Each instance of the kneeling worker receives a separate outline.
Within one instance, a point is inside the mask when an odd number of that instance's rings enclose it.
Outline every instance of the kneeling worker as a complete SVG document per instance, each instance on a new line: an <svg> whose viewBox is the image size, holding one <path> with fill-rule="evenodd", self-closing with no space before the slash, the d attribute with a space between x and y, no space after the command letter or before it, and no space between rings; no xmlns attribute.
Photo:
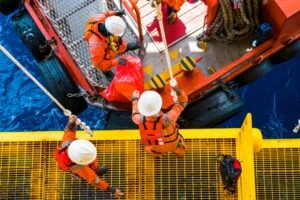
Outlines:
<svg viewBox="0 0 300 200"><path fill-rule="evenodd" d="M187 104L188 98L184 91L178 87L176 82L174 78L171 85L172 89L177 93L178 98L172 107L168 112L164 113L161 111L162 103L162 98L157 92L153 91L145 91L139 98L139 93L137 90L133 92L132 99L132 118L133 122L139 126L141 141L145 146L145 150L152 155L153 158L157 158L168 152L176 153L177 157L182 157L186 151L186 147L183 136L178 132L177 120L181 113L184 109Z"/></svg>
<svg viewBox="0 0 300 200"><path fill-rule="evenodd" d="M138 43L127 43L123 37L126 28L126 24L120 16L125 14L124 10L120 10L118 11L108 11L103 14L99 14L91 17L87 22L83 39L89 42L88 43L91 58L91 62L93 66L105 72L109 71L113 67L119 64L124 65L126 64L126 60L121 58L116 58L117 54L123 53L130 50L135 50L140 47Z"/></svg>
<svg viewBox="0 0 300 200"><path fill-rule="evenodd" d="M105 166L99 166L97 158L97 152L96 148L92 143L87 140L81 139L76 139L76 123L77 117L72 114L69 119L62 141L61 146L56 149L55 156L56 160L58 164L62 171L69 171L73 174L85 180L89 183L102 190L108 191L112 193L117 197L124 195L119 188L112 187L106 182L99 177L108 171L108 168Z"/></svg>

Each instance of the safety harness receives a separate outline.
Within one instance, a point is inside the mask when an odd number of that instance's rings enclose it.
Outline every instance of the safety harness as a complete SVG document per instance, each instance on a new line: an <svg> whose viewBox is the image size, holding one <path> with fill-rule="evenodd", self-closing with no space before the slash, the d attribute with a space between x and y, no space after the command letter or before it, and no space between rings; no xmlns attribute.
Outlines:
<svg viewBox="0 0 300 200"><path fill-rule="evenodd" d="M99 24L103 24L105 21L106 17L104 16L98 16L90 18L86 24L85 31L83 39L87 41L92 35L96 35L100 40L105 40L102 35L98 30L98 28ZM110 48L114 53L118 53L118 50L120 45L120 41L122 41L122 37L121 40L118 36L110 35L109 34L107 43ZM107 55L107 48L105 54ZM108 59L110 58L105 58Z"/></svg>
<svg viewBox="0 0 300 200"><path fill-rule="evenodd" d="M139 127L142 144L147 145L164 145L164 139L163 128L163 124L161 120L160 120L162 116L160 116L154 121L147 121L145 116L142 116L142 120L139 124Z"/></svg>
<svg viewBox="0 0 300 200"><path fill-rule="evenodd" d="M65 172L66 171L72 166L76 164L72 162L68 156L67 152L66 151L66 150L70 144L66 145L68 146L62 147L58 147L55 152L55 158L61 170Z"/></svg>
<svg viewBox="0 0 300 200"><path fill-rule="evenodd" d="M147 145L163 145L169 143L171 143L177 141L179 135L178 130L178 125L176 125L176 127L173 132L167 135L164 135L164 131L163 129L165 124L164 123L161 119L162 115L161 115L154 121L148 121L145 116L142 116L142 120L140 122L138 126L139 126L140 133L142 144Z"/></svg>

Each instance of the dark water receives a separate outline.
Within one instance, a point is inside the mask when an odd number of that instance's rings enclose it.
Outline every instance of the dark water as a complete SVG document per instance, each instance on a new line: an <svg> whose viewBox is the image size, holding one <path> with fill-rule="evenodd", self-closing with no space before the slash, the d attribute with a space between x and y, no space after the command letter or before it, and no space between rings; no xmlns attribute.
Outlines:
<svg viewBox="0 0 300 200"><path fill-rule="evenodd" d="M300 55L284 63L278 65L268 74L262 78L242 88L238 91L245 103L243 110L241 112L217 127L239 127L243 120L243 118L248 112L252 113L253 119L253 126L262 130L264 138L291 138L300 137L300 132L297 134L293 133L294 128L300 118L300 77L299 79L300 71Z"/></svg>
<svg viewBox="0 0 300 200"><path fill-rule="evenodd" d="M252 112L254 125L262 130L264 137L273 138L299 137L299 135L293 134L292 130L300 117L300 79L298 78L300 73L300 57L298 57L276 67L273 71L263 78L248 86L239 90L239 92L245 101L245 106L242 112L217 127L239 127L246 113ZM0 131L23 131L46 130L59 130L63 129L67 120L54 103L29 79L25 75L20 69L16 66L2 53L0 53L0 80L1 84L0 91L0 104L1 108L0 117ZM23 44L13 28L10 19L0 15L0 43L18 59L35 77L39 78L36 62ZM103 129L105 112L97 108L90 107L78 116L89 125L93 129Z"/></svg>
<svg viewBox="0 0 300 200"><path fill-rule="evenodd" d="M63 129L68 119L62 114L60 110L30 79L1 52L0 53L0 80L1 84L0 91L0 104L1 108L0 117L0 131L12 131L57 130ZM11 54L15 56L18 61L40 81L37 67L37 63L23 44L13 27L10 19L0 14L0 42ZM79 115L80 119L88 124L93 129L104 129L104 118L105 112L97 108L90 107L85 112Z"/></svg>

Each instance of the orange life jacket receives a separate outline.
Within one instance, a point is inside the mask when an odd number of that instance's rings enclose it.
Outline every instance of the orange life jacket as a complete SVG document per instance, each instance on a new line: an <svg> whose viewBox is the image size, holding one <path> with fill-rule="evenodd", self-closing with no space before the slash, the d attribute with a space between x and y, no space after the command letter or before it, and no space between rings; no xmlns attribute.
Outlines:
<svg viewBox="0 0 300 200"><path fill-rule="evenodd" d="M62 147L58 147L55 152L55 155L54 155L57 162L59 166L62 171L66 171L72 166L76 164L72 162L68 156L67 151L66 153L66 149L69 147L67 146L63 148Z"/></svg>
<svg viewBox="0 0 300 200"><path fill-rule="evenodd" d="M101 67L100 65L99 67L99 56L104 58L106 60L111 60L115 58L118 53L122 53L126 50L127 44L125 40L120 37L113 35L111 35L107 37L101 34L98 29L99 24L104 24L107 17L103 14L99 14L101 15L97 15L93 16L87 21L83 38L84 40L89 41L89 45L92 64L96 67L99 68L104 71L108 71L109 66L104 66L103 62ZM99 48L102 48L104 52L104 55L101 55ZM100 46L102 47L95 48L95 46ZM96 37L91 37L94 35ZM102 60L101 58L100 61Z"/></svg>
<svg viewBox="0 0 300 200"><path fill-rule="evenodd" d="M147 121L144 115L143 118L139 124L138 126L139 126L140 133L142 144L147 145L164 145L163 122L162 124L161 118L161 116L159 117L154 121Z"/></svg>
<svg viewBox="0 0 300 200"><path fill-rule="evenodd" d="M85 32L84 35L83 39L86 40L88 40L93 34L97 36L100 40L106 41L106 39L108 43L110 48L116 53L117 53L119 46L119 37L114 35L110 35L108 38L104 36L99 32L98 28L99 24L103 24L105 22L106 18L106 16L104 15L97 15L92 17L91 17L86 24ZM114 45L111 45L112 44Z"/></svg>
<svg viewBox="0 0 300 200"><path fill-rule="evenodd" d="M101 38L103 37L101 33L98 30L98 25L104 23L106 19L106 16L102 14L100 14L92 17L87 21L83 38L84 40L88 40L92 35L93 34L94 34Z"/></svg>

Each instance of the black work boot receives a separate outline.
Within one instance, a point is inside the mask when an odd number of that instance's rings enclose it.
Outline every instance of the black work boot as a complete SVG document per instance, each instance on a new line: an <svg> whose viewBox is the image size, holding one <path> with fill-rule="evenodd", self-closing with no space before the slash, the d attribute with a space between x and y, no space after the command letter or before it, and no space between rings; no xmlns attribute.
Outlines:
<svg viewBox="0 0 300 200"><path fill-rule="evenodd" d="M97 170L97 174L98 176L102 176L108 171L108 167L106 166L100 166Z"/></svg>

